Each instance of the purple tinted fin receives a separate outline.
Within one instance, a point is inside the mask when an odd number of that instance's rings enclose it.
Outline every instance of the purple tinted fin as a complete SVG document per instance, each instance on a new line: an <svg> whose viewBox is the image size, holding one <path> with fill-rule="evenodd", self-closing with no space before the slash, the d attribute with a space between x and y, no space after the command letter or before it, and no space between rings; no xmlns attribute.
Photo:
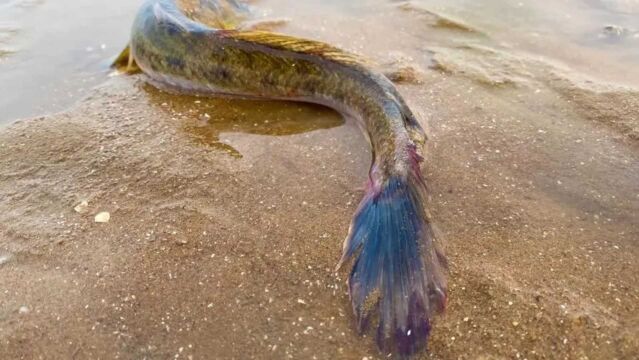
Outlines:
<svg viewBox="0 0 639 360"><path fill-rule="evenodd" d="M355 258L349 278L350 297L360 332L364 331L367 324L373 320L377 321L377 344L384 353L393 353L400 356L408 356L425 347L430 332L432 316L444 310L446 298L446 286L443 272L446 266L443 254L438 250L424 206L425 184L418 169L405 177L392 177L384 181L380 187L371 187L361 203L353 219L340 264L351 258Z"/></svg>

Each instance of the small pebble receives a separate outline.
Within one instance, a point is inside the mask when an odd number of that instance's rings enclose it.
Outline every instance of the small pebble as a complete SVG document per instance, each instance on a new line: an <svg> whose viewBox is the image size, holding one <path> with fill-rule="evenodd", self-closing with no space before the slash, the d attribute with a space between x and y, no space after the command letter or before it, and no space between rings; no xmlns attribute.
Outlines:
<svg viewBox="0 0 639 360"><path fill-rule="evenodd" d="M29 308L26 306L21 306L19 309L19 314L26 314L30 312Z"/></svg>
<svg viewBox="0 0 639 360"><path fill-rule="evenodd" d="M77 213L81 213L79 214L85 213L88 207L88 202L86 201L82 201L82 202L75 206L74 209Z"/></svg>
<svg viewBox="0 0 639 360"><path fill-rule="evenodd" d="M393 71L387 73L386 76L392 81L399 84L422 84L424 81L424 74L413 66L407 65L409 66L403 66Z"/></svg>
<svg viewBox="0 0 639 360"><path fill-rule="evenodd" d="M6 254L0 254L0 266L5 264L8 263L11 258L11 256Z"/></svg>
<svg viewBox="0 0 639 360"><path fill-rule="evenodd" d="M95 217L95 222L98 223L108 223L110 220L110 213L108 212L99 212Z"/></svg>

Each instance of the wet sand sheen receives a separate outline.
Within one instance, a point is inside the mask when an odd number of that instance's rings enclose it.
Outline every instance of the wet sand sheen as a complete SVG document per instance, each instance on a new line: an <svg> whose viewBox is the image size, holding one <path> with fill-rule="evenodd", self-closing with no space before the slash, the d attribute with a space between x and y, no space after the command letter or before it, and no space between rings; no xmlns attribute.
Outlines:
<svg viewBox="0 0 639 360"><path fill-rule="evenodd" d="M6 290L0 298L0 353L16 358L100 358L189 358L381 358L369 337L361 338L354 332L343 274L333 274L349 221L362 194L371 154L357 127L322 108L276 103L257 104L169 95L148 88L139 77L116 77L99 88L90 97L66 113L20 122L0 134L0 284ZM390 6L400 17L366 13L345 32L340 18L324 19L320 26L310 15L296 17L283 31L307 34L323 26L323 39L361 52L383 64L394 61L414 67L421 75L420 84L406 83L399 88L429 131L430 139L424 170L432 192L430 209L445 240L450 263L450 301L447 314L436 323L430 348L421 358L560 358L627 359L638 354L639 238L639 154L636 141L637 90L607 84L498 45L483 36ZM282 136L273 136L257 119L283 125ZM102 210L112 213L109 224L95 224L93 216ZM73 207L87 199L87 213L77 213Z"/></svg>

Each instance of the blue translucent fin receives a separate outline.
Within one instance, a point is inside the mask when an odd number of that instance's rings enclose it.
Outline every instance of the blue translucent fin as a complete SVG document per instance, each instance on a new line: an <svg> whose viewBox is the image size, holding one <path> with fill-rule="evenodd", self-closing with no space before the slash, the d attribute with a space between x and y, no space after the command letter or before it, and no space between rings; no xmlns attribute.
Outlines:
<svg viewBox="0 0 639 360"><path fill-rule="evenodd" d="M350 232L345 242L341 263L355 257L349 280L349 287L352 305L361 333L372 320L377 323L377 344L383 352L404 356L414 353L426 345L430 329L430 322L433 316L444 309L446 298L446 287L444 275L445 259L434 243L434 236L424 208L425 185L419 173L416 171L405 177L393 177L384 181L378 189L371 189L362 201L351 225Z"/></svg>

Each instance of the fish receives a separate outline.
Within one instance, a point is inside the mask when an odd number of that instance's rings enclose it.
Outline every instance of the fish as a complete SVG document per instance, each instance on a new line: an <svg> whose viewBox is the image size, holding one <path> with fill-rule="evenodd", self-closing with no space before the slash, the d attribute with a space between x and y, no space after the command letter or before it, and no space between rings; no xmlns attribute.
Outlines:
<svg viewBox="0 0 639 360"><path fill-rule="evenodd" d="M372 158L365 193L351 221L337 270L349 263L348 288L355 322L360 335L376 325L376 343L382 353L408 357L426 348L434 317L445 310L447 295L447 262L427 208L428 190L421 169L427 137L421 125L393 83L382 73L373 69L367 60L326 43L241 26L248 16L246 4L233 0L187 0L207 11L189 11L174 0L145 0L134 21L129 45L115 63L131 71L142 71L151 84L163 88L201 95L283 100L316 103L332 108L360 125L371 146ZM195 13L207 13L205 20L198 19Z"/></svg>

